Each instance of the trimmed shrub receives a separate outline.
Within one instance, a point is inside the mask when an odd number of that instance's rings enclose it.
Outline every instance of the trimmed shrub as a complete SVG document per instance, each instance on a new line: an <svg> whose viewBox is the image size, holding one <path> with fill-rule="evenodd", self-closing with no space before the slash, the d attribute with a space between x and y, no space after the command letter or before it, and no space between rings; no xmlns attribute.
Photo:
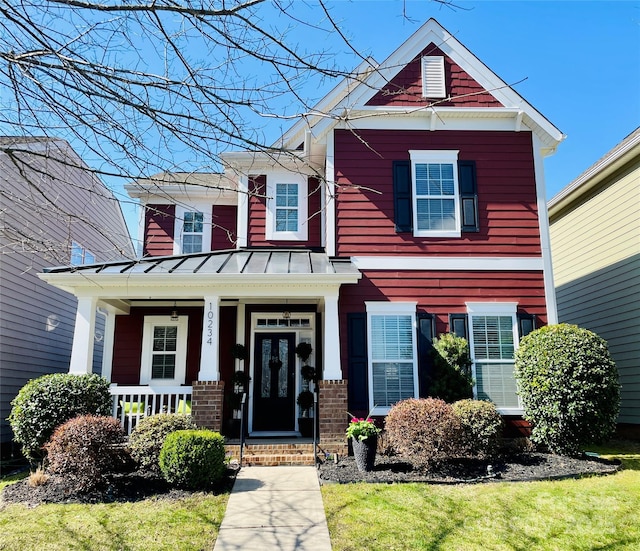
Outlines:
<svg viewBox="0 0 640 551"><path fill-rule="evenodd" d="M428 392L430 396L441 399L449 403L473 397L473 382L471 369L472 363L469 346L467 340L452 333L447 333L434 340L432 353L433 363L428 383Z"/></svg>
<svg viewBox="0 0 640 551"><path fill-rule="evenodd" d="M459 419L454 412L451 405L439 399L429 398L425 399L409 399L396 403L390 410L385 421L386 436L388 443L395 451L409 460L415 467L426 470L449 458L459 456L461 452L461 445L462 427Z"/></svg>
<svg viewBox="0 0 640 551"><path fill-rule="evenodd" d="M127 462L127 455L124 449L125 434L118 421L111 417L86 415L71 419L57 428L46 446L48 453L47 471L53 474L64 475L72 489L79 492L88 491L101 485L104 475L120 470Z"/></svg>
<svg viewBox="0 0 640 551"><path fill-rule="evenodd" d="M159 466L166 481L173 485L189 489L202 489L210 486L221 478L225 471L225 458L224 437L218 433L208 430L181 430L168 434L160 453Z"/></svg>
<svg viewBox="0 0 640 551"><path fill-rule="evenodd" d="M169 434L178 430L193 430L197 428L191 417L177 414L159 414L142 418L133 430L129 438L129 447L131 456L141 469L160 474L159 458L161 450L166 438Z"/></svg>
<svg viewBox="0 0 640 551"><path fill-rule="evenodd" d="M554 453L565 455L575 455L580 453L585 445L604 441L610 437L614 431L619 408L619 386L617 369L609 354L606 341L594 333L575 325L559 324L538 329L523 338L515 356L515 374L524 409L524 417L532 423L531 440L539 444L544 444Z"/></svg>
<svg viewBox="0 0 640 551"><path fill-rule="evenodd" d="M31 460L38 460L43 458L45 454L43 447L49 440L56 427L79 415L111 415L112 400L109 390L109 383L103 378L94 374L79 375L65 374L51 374L29 381L20 391L12 403L12 408L9 418L15 441L21 444L24 455Z"/></svg>
<svg viewBox="0 0 640 551"><path fill-rule="evenodd" d="M452 404L453 411L460 420L462 427L462 440L461 447L465 454L481 458L491 457L497 453L500 447L502 434L504 426L503 420L496 407L492 402L478 400L466 399Z"/></svg>

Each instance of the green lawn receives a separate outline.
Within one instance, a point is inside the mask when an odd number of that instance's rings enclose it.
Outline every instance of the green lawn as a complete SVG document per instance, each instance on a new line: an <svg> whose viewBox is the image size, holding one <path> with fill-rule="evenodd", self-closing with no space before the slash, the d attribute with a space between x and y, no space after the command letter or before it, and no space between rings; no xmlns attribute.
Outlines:
<svg viewBox="0 0 640 551"><path fill-rule="evenodd" d="M415 484L397 485L381 485L361 484L323 486L322 492L334 551L361 550L523 550L640 550L640 443L616 443L616 449L602 448L595 450L602 454L623 459L626 469L616 475L550 482L484 484L480 485L440 486Z"/></svg>
<svg viewBox="0 0 640 551"><path fill-rule="evenodd" d="M22 505L12 505L0 507L0 550L85 550L89 551L104 550L150 551L163 550L182 551L212 549L223 517L228 495L195 494L188 498L177 501L150 499L141 502L88 505L71 504L67 505L48 504L29 509Z"/></svg>

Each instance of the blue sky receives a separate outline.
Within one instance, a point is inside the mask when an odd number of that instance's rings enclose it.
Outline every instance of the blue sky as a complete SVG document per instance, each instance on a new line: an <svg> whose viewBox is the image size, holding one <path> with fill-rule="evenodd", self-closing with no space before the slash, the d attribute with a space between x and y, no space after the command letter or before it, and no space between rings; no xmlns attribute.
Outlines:
<svg viewBox="0 0 640 551"><path fill-rule="evenodd" d="M640 1L527 1L457 0L458 10L427 0L327 0L333 17L337 20L355 48L381 62L408 38L429 18L433 17L508 84L522 81L514 89L567 136L554 155L545 160L547 198L553 196L617 144L640 124ZM336 54L336 62L347 69L355 67L359 60L337 36L329 37L322 44L304 43L307 31L301 31L299 39L308 51L327 50ZM293 0L292 14L305 19L323 16L314 1ZM320 98L336 83L325 82L325 86L306 92ZM131 228L136 224L132 209L126 206L125 212ZM270 129L276 136L280 124ZM267 20L268 24L278 25L278 21Z"/></svg>

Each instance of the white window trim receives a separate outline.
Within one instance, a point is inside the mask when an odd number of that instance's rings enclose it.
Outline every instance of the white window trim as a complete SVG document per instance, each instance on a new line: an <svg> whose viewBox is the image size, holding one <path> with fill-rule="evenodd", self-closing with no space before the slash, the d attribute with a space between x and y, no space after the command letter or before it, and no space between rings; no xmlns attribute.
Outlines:
<svg viewBox="0 0 640 551"><path fill-rule="evenodd" d="M213 205L206 203L193 203L191 204L184 204L176 205L174 229L174 241L173 254L183 254L182 246L182 242L184 222L184 216L185 212L201 212L203 215L202 252L211 252L212 224L212 217Z"/></svg>
<svg viewBox="0 0 640 551"><path fill-rule="evenodd" d="M412 318L412 343L413 365L413 376L414 390L413 397L418 398L419 392L416 332L417 328L416 321L416 314L417 302L372 302L366 301L365 304L367 315L367 351L368 357L367 361L368 379L369 413L372 415L387 415L392 407L388 406L376 406L373 402L373 364L371 340L371 333L372 325L371 318L375 315L410 315Z"/></svg>
<svg viewBox="0 0 640 551"><path fill-rule="evenodd" d="M307 177L302 175L280 172L278 173L271 173L267 175L266 223L265 239L276 241L278 240L303 241L308 241L308 184ZM276 184L298 184L298 231L294 232L288 231L276 231L275 226L276 220L276 200Z"/></svg>
<svg viewBox="0 0 640 551"><path fill-rule="evenodd" d="M444 56L423 56L421 61L422 83L422 96L425 98L446 98L446 92Z"/></svg>
<svg viewBox="0 0 640 551"><path fill-rule="evenodd" d="M71 245L70 256L70 265L77 265L94 264L96 261L95 255L90 251L82 245L76 241L72 241ZM80 257L80 262L73 262L74 250L79 251ZM91 258L89 260L87 257L88 254Z"/></svg>
<svg viewBox="0 0 640 551"><path fill-rule="evenodd" d="M514 353L519 345L519 336L517 314L517 302L493 302L489 303L473 302L467 302L466 305L469 318L469 346L473 361L472 368L472 378L477 382L476 369L476 362L473 356L474 347L473 330L473 323L472 318L475 316L510 316L512 320L512 327L514 343ZM498 407L498 412L504 415L522 415L523 409L521 406L516 408L510 407ZM477 385L474 383L473 394L477 400ZM492 363L492 360L483 360L483 362ZM518 401L521 405L521 400L518 395Z"/></svg>
<svg viewBox="0 0 640 551"><path fill-rule="evenodd" d="M458 150L410 150L412 187L413 233L414 237L461 237L460 197L458 177ZM416 171L416 165L425 163L453 164L454 193L451 197L454 201L455 225L455 229L443 231L417 230L417 200Z"/></svg>
<svg viewBox="0 0 640 551"><path fill-rule="evenodd" d="M141 363L140 380L141 385L149 384L160 385L181 385L185 383L188 322L188 316L181 315L177 321L172 321L170 316L145 316L144 320ZM156 326L176 326L178 329L177 334L175 374L173 379L152 379L152 361L153 328Z"/></svg>

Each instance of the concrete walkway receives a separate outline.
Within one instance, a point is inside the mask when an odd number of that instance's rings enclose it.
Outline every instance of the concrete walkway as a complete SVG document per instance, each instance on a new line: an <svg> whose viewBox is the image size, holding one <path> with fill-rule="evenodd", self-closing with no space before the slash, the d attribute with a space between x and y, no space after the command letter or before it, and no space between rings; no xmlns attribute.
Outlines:
<svg viewBox="0 0 640 551"><path fill-rule="evenodd" d="M316 471L315 467L243 467L238 474L230 497L215 546L214 551L258 550L263 551L331 551L331 545Z"/></svg>

